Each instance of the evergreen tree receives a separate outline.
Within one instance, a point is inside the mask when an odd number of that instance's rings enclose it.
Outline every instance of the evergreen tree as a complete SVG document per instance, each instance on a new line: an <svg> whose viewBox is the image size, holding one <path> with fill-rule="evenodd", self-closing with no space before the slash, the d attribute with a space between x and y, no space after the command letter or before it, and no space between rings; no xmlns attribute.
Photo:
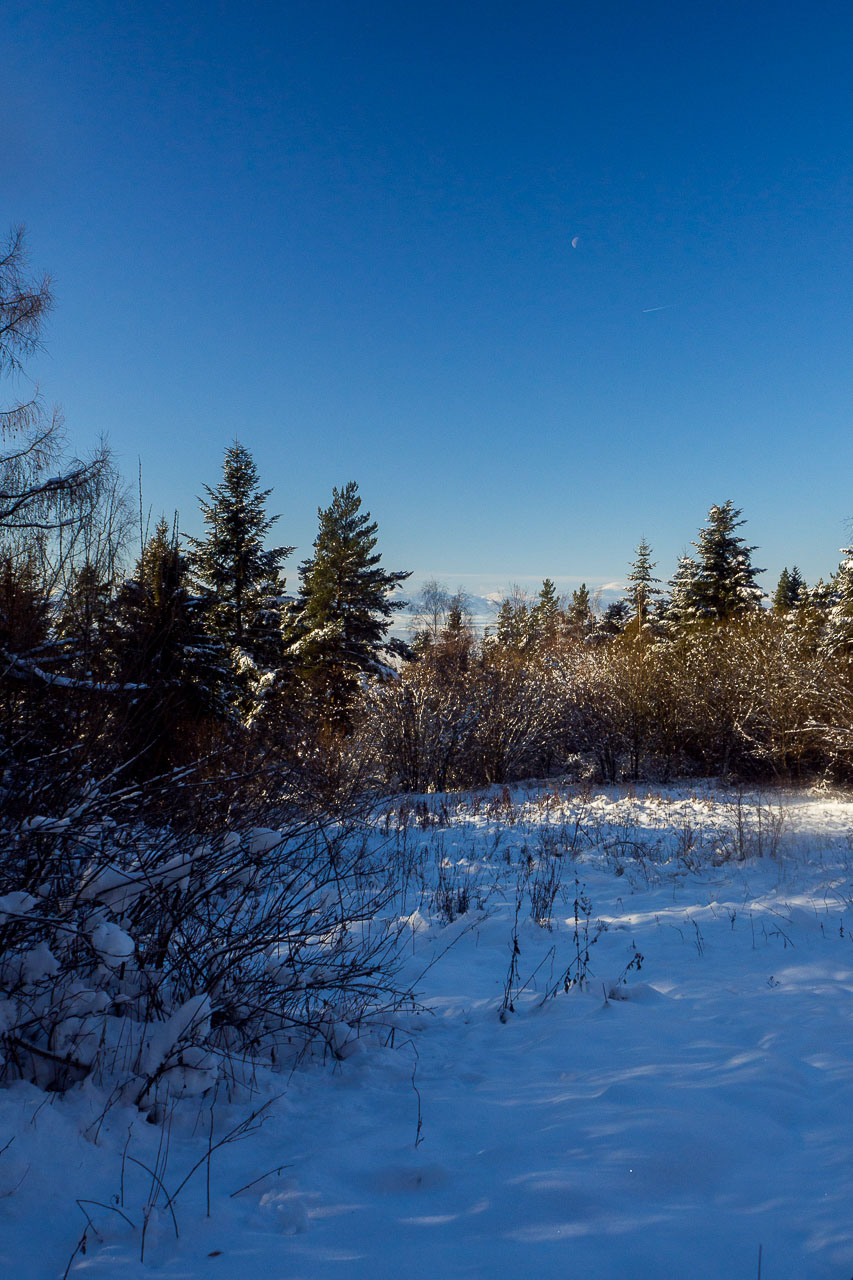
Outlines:
<svg viewBox="0 0 853 1280"><path fill-rule="evenodd" d="M783 568L774 594L772 607L774 612L778 614L784 614L800 606L804 599L806 591L806 584L802 577L798 568L796 566L789 572L787 567Z"/></svg>
<svg viewBox="0 0 853 1280"><path fill-rule="evenodd" d="M65 646L70 664L75 673L84 678L91 676L101 657L102 639L101 632L110 607L114 584L107 580L92 561L86 560L72 573L68 588L60 603L56 623L57 638Z"/></svg>
<svg viewBox="0 0 853 1280"><path fill-rule="evenodd" d="M285 585L280 566L294 548L290 547L264 547L266 535L279 517L266 515L266 502L271 490L261 491L256 466L248 450L237 442L225 451L222 482L214 488L203 486L208 498L199 500L207 533L203 539L190 538L190 565L198 586L213 599L208 624L215 637L242 652L253 661L275 666L280 660L280 634Z"/></svg>
<svg viewBox="0 0 853 1280"><path fill-rule="evenodd" d="M357 484L352 481L339 490L334 488L331 506L319 510L319 532L314 542L314 555L299 566L300 590L292 609L287 635L291 656L307 682L327 699L335 717L346 726L345 708L357 688L360 674L383 671L387 659L394 657L411 658L409 647L400 639L386 636L395 612L405 607L406 601L392 599L392 591L410 576L410 572L390 572L380 567L381 555L376 550L378 525L362 510Z"/></svg>
<svg viewBox="0 0 853 1280"><path fill-rule="evenodd" d="M534 621L526 595L520 588L514 587L510 595L503 599L498 612L495 639L497 643L505 648L521 651L527 647L532 639L534 631Z"/></svg>
<svg viewBox="0 0 853 1280"><path fill-rule="evenodd" d="M559 627L560 608L554 582L550 578L546 578L543 582L535 605L532 611L532 620L534 633L539 643L550 643L556 637Z"/></svg>
<svg viewBox="0 0 853 1280"><path fill-rule="evenodd" d="M222 710L221 690L224 677L225 656L221 646L204 632L209 602L190 594L187 561L179 551L177 533L161 518L143 550L132 577L122 585L104 627L106 649L112 665L112 677L125 691L117 727L123 750L136 759L135 772L146 777L161 773L179 760L182 746L190 746L200 724Z"/></svg>
<svg viewBox="0 0 853 1280"><path fill-rule="evenodd" d="M446 622L442 633L442 638L452 640L462 637L470 638L472 634L472 620L469 599L464 590L460 588L448 599Z"/></svg>
<svg viewBox="0 0 853 1280"><path fill-rule="evenodd" d="M676 571L669 583L669 598L665 603L662 610L662 619L668 631L677 631L697 618L696 582L698 567L695 561L684 553L679 559Z"/></svg>
<svg viewBox="0 0 853 1280"><path fill-rule="evenodd" d="M697 618L706 620L724 621L758 607L763 595L754 578L763 571L754 567L751 562L751 554L756 548L747 545L744 539L737 536L734 531L746 522L739 518L742 512L729 500L722 506L712 506L708 514L708 524L700 530L698 540L693 544L699 553L697 571L693 585Z"/></svg>
<svg viewBox="0 0 853 1280"><path fill-rule="evenodd" d="M795 608L799 607L802 603L808 588L805 580L802 576L796 564L791 571L789 582L789 594L791 606Z"/></svg>
<svg viewBox="0 0 853 1280"><path fill-rule="evenodd" d="M600 636L611 638L623 633L631 620L632 612L630 598L614 601L607 605L601 617L598 629Z"/></svg>
<svg viewBox="0 0 853 1280"><path fill-rule="evenodd" d="M796 610L789 611L788 623L802 638L813 653L819 651L827 653L826 643L830 624L830 617L837 600L834 579L827 583L821 578L811 587L806 587Z"/></svg>
<svg viewBox="0 0 853 1280"><path fill-rule="evenodd" d="M774 612L778 614L784 614L791 608L790 595L790 575L787 567L784 567L781 573L774 593L772 607Z"/></svg>
<svg viewBox="0 0 853 1280"><path fill-rule="evenodd" d="M853 664L853 547L842 549L843 558L833 581L833 601L828 613L825 636L823 642L823 649L847 663Z"/></svg>
<svg viewBox="0 0 853 1280"><path fill-rule="evenodd" d="M589 589L585 583L581 583L580 587L573 591L567 612L566 619L569 631L577 638L586 638L592 631L594 624L591 599Z"/></svg>
<svg viewBox="0 0 853 1280"><path fill-rule="evenodd" d="M657 563L651 560L651 548L644 537L636 550L636 560L631 564L627 577L631 589L626 597L626 603L636 619L638 628L642 629L647 623L651 604L654 598L661 595L661 590L655 585L661 581L652 574Z"/></svg>

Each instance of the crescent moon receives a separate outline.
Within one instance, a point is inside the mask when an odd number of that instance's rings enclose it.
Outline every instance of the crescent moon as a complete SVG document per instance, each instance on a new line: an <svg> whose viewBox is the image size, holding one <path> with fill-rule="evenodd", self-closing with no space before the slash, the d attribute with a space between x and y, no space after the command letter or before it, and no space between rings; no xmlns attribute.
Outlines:
<svg viewBox="0 0 853 1280"><path fill-rule="evenodd" d="M579 239L577 235L572 238L571 242L571 246L576 249L578 247Z"/></svg>

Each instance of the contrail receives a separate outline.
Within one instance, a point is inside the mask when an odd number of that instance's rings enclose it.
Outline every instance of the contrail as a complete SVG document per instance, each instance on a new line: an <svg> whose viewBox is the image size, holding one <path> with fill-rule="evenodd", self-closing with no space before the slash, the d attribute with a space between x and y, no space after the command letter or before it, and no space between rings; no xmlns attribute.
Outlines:
<svg viewBox="0 0 853 1280"><path fill-rule="evenodd" d="M669 309L676 304L664 304L666 305L652 307L648 308L644 308L642 313L646 314L666 309Z"/></svg>

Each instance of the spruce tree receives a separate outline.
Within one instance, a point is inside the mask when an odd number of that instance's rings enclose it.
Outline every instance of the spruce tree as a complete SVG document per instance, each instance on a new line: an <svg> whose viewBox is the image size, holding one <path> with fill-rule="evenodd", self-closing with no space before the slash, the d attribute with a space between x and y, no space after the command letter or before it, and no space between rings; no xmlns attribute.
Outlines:
<svg viewBox="0 0 853 1280"><path fill-rule="evenodd" d="M652 574L657 563L651 560L651 547L643 537L636 551L636 558L629 568L627 579L631 589L626 597L626 602L637 622L638 629L642 629L648 622L650 607L654 597L662 595L656 584L661 580Z"/></svg>
<svg viewBox="0 0 853 1280"><path fill-rule="evenodd" d="M739 511L729 499L723 506L712 506L708 514L707 525L700 530L695 546L699 554L693 589L697 617L704 620L725 621L757 608L764 595L754 578L763 571L752 566L751 555L756 549L735 534L735 530L744 524Z"/></svg>
<svg viewBox="0 0 853 1280"><path fill-rule="evenodd" d="M96 564L86 559L80 567L72 572L68 587L59 604L56 621L57 638L66 650L67 660L75 674L84 678L91 677L99 660L102 641L101 631L111 603L114 584L100 573Z"/></svg>
<svg viewBox="0 0 853 1280"><path fill-rule="evenodd" d="M470 637L472 633L472 621L469 598L463 589L459 588L448 600L446 623L441 634L444 639L455 640L461 637Z"/></svg>
<svg viewBox="0 0 853 1280"><path fill-rule="evenodd" d="M632 617L632 611L629 599L614 600L605 607L598 626L598 632L600 636L610 638L621 635L626 629Z"/></svg>
<svg viewBox="0 0 853 1280"><path fill-rule="evenodd" d="M546 578L543 582L535 605L532 611L532 620L534 633L538 642L542 644L551 643L558 633L560 609L555 584L550 578Z"/></svg>
<svg viewBox="0 0 853 1280"><path fill-rule="evenodd" d="M683 554L679 559L676 571L669 583L669 597L662 607L662 619L668 632L677 632L690 623L696 620L697 612L696 581L699 567L690 556Z"/></svg>
<svg viewBox="0 0 853 1280"><path fill-rule="evenodd" d="M245 653L253 661L274 665L280 658L280 629L285 584L280 567L294 547L265 547L265 536L280 517L266 515L266 502L271 490L260 490L257 468L249 451L237 441L225 451L222 481L214 488L203 486L208 498L199 500L207 532L204 538L190 538L192 571L199 588L213 598L208 625L219 640Z"/></svg>
<svg viewBox="0 0 853 1280"><path fill-rule="evenodd" d="M589 635L593 629L594 623L590 593L586 583L581 583L580 587L573 591L567 612L566 619L569 631L577 638L582 639Z"/></svg>
<svg viewBox="0 0 853 1280"><path fill-rule="evenodd" d="M823 644L824 651L840 659L846 664L853 664L853 547L842 549L843 558L833 581L832 604L829 610Z"/></svg>
<svg viewBox="0 0 853 1280"><path fill-rule="evenodd" d="M161 518L143 550L131 578L123 583L103 625L106 655L111 665L111 677L123 690L116 728L123 750L134 759L134 773L145 776L158 775L178 761L187 742L193 743L200 725L221 713L225 662L223 648L204 631L208 602L191 594L187 561L179 550L177 532Z"/></svg>
<svg viewBox="0 0 853 1280"><path fill-rule="evenodd" d="M790 573L786 566L781 572L773 598L772 609L777 614L784 614L800 606L803 602L806 591L806 584L802 577L798 568L794 566Z"/></svg>
<svg viewBox="0 0 853 1280"><path fill-rule="evenodd" d="M361 674L382 672L391 657L410 658L412 654L402 639L387 636L394 614L407 604L391 597L396 587L411 576L408 571L389 572L381 567L381 554L376 551L378 526L368 512L362 512L357 483L352 482L334 491L330 507L318 510L319 524L313 555L299 566L300 586L286 634L291 657L308 684L326 700L333 718L346 727L346 707L356 690Z"/></svg>
<svg viewBox="0 0 853 1280"><path fill-rule="evenodd" d="M496 622L495 641L505 648L520 651L526 648L532 640L535 629L535 621L525 593L518 587L513 587L511 594L502 599Z"/></svg>

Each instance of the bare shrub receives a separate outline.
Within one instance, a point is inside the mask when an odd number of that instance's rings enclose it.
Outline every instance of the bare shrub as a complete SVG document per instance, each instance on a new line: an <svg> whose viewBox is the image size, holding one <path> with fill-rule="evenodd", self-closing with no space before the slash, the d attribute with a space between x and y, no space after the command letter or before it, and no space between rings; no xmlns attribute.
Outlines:
<svg viewBox="0 0 853 1280"><path fill-rule="evenodd" d="M91 1075L144 1109L157 1111L168 1096L204 1092L218 1080L243 1077L253 1062L291 1060L314 1042L343 1057L365 1018L380 1022L400 998L395 985L395 934L382 922L393 884L384 857L360 831L357 818L347 824L321 818L291 801L288 819L275 828L261 828L240 819L218 832L154 824L130 791L110 794L94 786L46 811L44 800L62 797L62 787L37 789L0 820L4 856L0 873L0 992L5 1023L0 1039L0 1071L5 1079L21 1077L56 1090ZM172 787L189 789L192 777L172 777Z"/></svg>

